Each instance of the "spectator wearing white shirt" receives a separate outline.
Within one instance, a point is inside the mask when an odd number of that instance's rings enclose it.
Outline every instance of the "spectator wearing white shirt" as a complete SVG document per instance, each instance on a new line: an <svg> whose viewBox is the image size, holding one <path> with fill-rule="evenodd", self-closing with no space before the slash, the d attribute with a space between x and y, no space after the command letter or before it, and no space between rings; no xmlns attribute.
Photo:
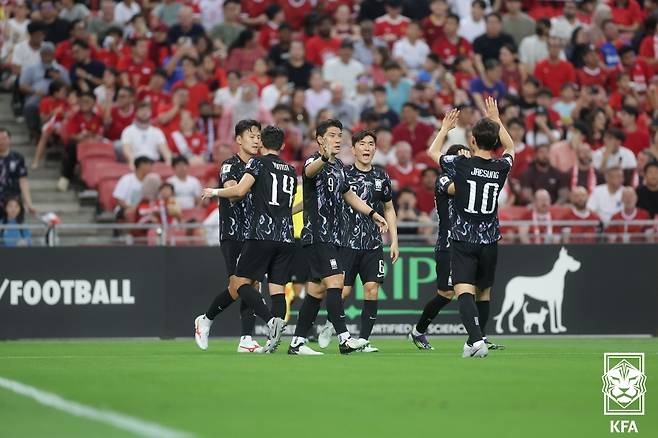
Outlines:
<svg viewBox="0 0 658 438"><path fill-rule="evenodd" d="M404 63L409 70L413 73L417 72L423 65L430 52L430 48L422 38L422 31L418 22L410 22L407 28L406 37L399 40L393 45L393 57L398 60Z"/></svg>
<svg viewBox="0 0 658 438"><path fill-rule="evenodd" d="M129 21L131 20L133 16L141 12L141 8L139 4L134 0L123 0L116 5L114 17L115 22L121 25L125 25Z"/></svg>
<svg viewBox="0 0 658 438"><path fill-rule="evenodd" d="M268 111L272 111L275 106L279 104L289 104L291 91L289 82L288 81L289 77L286 69L282 67L276 67L273 73L273 82L263 88L261 95L261 103Z"/></svg>
<svg viewBox="0 0 658 438"><path fill-rule="evenodd" d="M343 86L345 90L346 96L353 96L356 87L357 77L364 72L363 64L353 58L354 48L353 44L349 39L345 39L341 44L337 56L329 59L323 64L323 77L326 82L340 82Z"/></svg>
<svg viewBox="0 0 658 438"><path fill-rule="evenodd" d="M223 108L230 108L235 106L241 99L241 90L240 83L241 75L239 71L232 70L227 73L227 86L217 90L214 97L213 103L216 107Z"/></svg>
<svg viewBox="0 0 658 438"><path fill-rule="evenodd" d="M21 71L25 68L40 62L40 49L45 37L43 26L40 22L32 22L27 26L28 38L16 44L14 47L11 58L11 64L15 74L20 75Z"/></svg>
<svg viewBox="0 0 658 438"><path fill-rule="evenodd" d="M621 211L622 205L623 181L624 176L621 167L611 167L607 169L605 176L606 183L595 187L587 203L587 208L595 212L601 219L603 223L607 225L613 215Z"/></svg>
<svg viewBox="0 0 658 438"><path fill-rule="evenodd" d="M318 70L314 70L311 74L309 81L310 87L309 89L305 90L305 106L311 119L315 119L320 110L327 107L331 100L331 92L325 87L321 72Z"/></svg>
<svg viewBox="0 0 658 438"><path fill-rule="evenodd" d="M152 173L153 165L153 160L144 156L138 156L133 163L134 172L122 176L115 187L112 195L119 207L124 210L138 205L143 196L142 189L144 180L148 174Z"/></svg>
<svg viewBox="0 0 658 438"><path fill-rule="evenodd" d="M538 62L548 57L548 39L551 27L551 23L549 19L545 18L541 18L536 23L535 35L533 35L523 38L519 47L519 59L521 63L525 65L527 70L532 72Z"/></svg>
<svg viewBox="0 0 658 438"><path fill-rule="evenodd" d="M578 27L584 25L577 18L577 7L575 1L571 0L567 0L564 4L563 9L563 15L561 16L552 18L551 23L552 25L550 35L554 37L557 37L563 40L563 42L568 42L571 38L573 31Z"/></svg>
<svg viewBox="0 0 658 438"><path fill-rule="evenodd" d="M622 169L633 169L637 167L637 161L635 156L631 150L621 145L625 141L625 136L622 131L613 128L605 132L603 139L603 146L594 152L592 158L593 166L604 174L608 168L619 167Z"/></svg>
<svg viewBox="0 0 658 438"><path fill-rule="evenodd" d="M167 164L171 164L171 153L168 147L166 138L163 132L160 128L151 125L152 110L149 102L143 101L138 104L134 122L123 130L121 137L121 142L123 149L123 155L126 161L132 165L134 158L143 156L155 161L160 160L160 156Z"/></svg>
<svg viewBox="0 0 658 438"><path fill-rule="evenodd" d="M174 188L175 197L181 209L191 209L200 205L202 188L200 182L196 177L189 175L189 162L184 156L177 156L172 161L172 166L175 174L166 181L171 184Z"/></svg>
<svg viewBox="0 0 658 438"><path fill-rule="evenodd" d="M482 0L473 0L471 7L471 13L460 20L459 35L467 40L471 43L479 36L485 33L486 29L485 17L486 3Z"/></svg>

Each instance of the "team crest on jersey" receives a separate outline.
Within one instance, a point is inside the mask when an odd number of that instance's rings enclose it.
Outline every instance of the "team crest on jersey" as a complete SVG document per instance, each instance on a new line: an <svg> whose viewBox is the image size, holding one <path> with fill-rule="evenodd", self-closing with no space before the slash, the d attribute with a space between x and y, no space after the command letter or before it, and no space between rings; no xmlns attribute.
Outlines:
<svg viewBox="0 0 658 438"><path fill-rule="evenodd" d="M337 270L338 268L336 259L330 259L330 263L332 270Z"/></svg>
<svg viewBox="0 0 658 438"><path fill-rule="evenodd" d="M227 173L229 172L231 168L231 164L223 164L221 172L223 173Z"/></svg>
<svg viewBox="0 0 658 438"><path fill-rule="evenodd" d="M377 191L381 191L382 189L383 184L383 180L379 179L375 179L375 190Z"/></svg>

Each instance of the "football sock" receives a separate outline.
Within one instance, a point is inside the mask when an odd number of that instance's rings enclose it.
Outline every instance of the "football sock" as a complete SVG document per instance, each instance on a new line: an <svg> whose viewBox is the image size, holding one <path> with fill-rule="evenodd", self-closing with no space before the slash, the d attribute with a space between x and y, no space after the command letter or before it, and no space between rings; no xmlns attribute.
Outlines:
<svg viewBox="0 0 658 438"><path fill-rule="evenodd" d="M306 338L316 318L320 308L321 300L309 294L307 294L303 301L299 312L298 319L294 335L297 337Z"/></svg>
<svg viewBox="0 0 658 438"><path fill-rule="evenodd" d="M349 332L347 331L343 332L338 334L339 343L342 344L352 337L351 336Z"/></svg>
<svg viewBox="0 0 658 438"><path fill-rule="evenodd" d="M286 307L285 294L277 294L271 296L271 300L272 312L273 316L283 319L285 318L286 311Z"/></svg>
<svg viewBox="0 0 658 438"><path fill-rule="evenodd" d="M479 319L479 323L481 331L483 337L485 337L485 330L487 322L488 322L490 305L490 301L476 301L476 305L478 310Z"/></svg>
<svg viewBox="0 0 658 438"><path fill-rule="evenodd" d="M482 335L479 327L477 307L475 303L475 299L473 295L468 293L463 293L458 297L459 305L459 310L462 322L464 325L469 336L467 343L470 345L482 339Z"/></svg>
<svg viewBox="0 0 658 438"><path fill-rule="evenodd" d="M252 336L254 332L255 324L256 320L254 312L252 308L248 306L244 300L241 300L240 309L241 324L242 336Z"/></svg>
<svg viewBox="0 0 658 438"><path fill-rule="evenodd" d="M215 297L205 315L209 320L213 320L218 314L230 306L234 301L229 292L227 288Z"/></svg>
<svg viewBox="0 0 658 438"><path fill-rule="evenodd" d="M247 304L250 307L254 310L255 314L266 322L270 321L273 317L273 316L265 301L260 293L250 285L244 284L238 288L238 294Z"/></svg>
<svg viewBox="0 0 658 438"><path fill-rule="evenodd" d="M378 304L378 300L364 300L363 304L363 308L361 314L361 332L360 337L365 339L369 339L377 316Z"/></svg>
<svg viewBox="0 0 658 438"><path fill-rule="evenodd" d="M326 305L328 314L336 332L340 334L348 331L345 322L345 318L340 288L327 288L327 301Z"/></svg>
<svg viewBox="0 0 658 438"><path fill-rule="evenodd" d="M441 309L451 302L451 300L441 295L437 294L433 299L428 302L425 306L417 324L416 325L416 330L420 333L425 333L429 325L433 320L437 316Z"/></svg>

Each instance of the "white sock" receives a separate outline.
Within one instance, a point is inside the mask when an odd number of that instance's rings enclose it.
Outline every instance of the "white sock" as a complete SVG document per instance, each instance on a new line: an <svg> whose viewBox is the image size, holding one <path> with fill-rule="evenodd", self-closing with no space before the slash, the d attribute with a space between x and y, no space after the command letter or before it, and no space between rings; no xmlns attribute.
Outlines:
<svg viewBox="0 0 658 438"><path fill-rule="evenodd" d="M349 332L344 332L339 334L338 335L339 341L341 344L347 341L351 336Z"/></svg>
<svg viewBox="0 0 658 438"><path fill-rule="evenodd" d="M416 325L414 325L412 331L412 335L415 336L419 336L423 334L421 333L417 330Z"/></svg>
<svg viewBox="0 0 658 438"><path fill-rule="evenodd" d="M294 347L296 347L300 345L305 344L307 340L303 337L293 336L293 338L291 342L291 346Z"/></svg>

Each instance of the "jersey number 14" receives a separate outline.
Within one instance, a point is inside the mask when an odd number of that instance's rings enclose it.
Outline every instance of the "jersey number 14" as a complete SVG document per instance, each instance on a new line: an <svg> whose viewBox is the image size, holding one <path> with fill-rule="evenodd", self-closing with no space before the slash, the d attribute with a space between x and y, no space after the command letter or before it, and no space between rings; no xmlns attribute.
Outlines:
<svg viewBox="0 0 658 438"><path fill-rule="evenodd" d="M294 185L294 178L288 175L283 175L282 182L282 192L288 194L289 198L288 206L291 207L292 205L294 195L293 191ZM272 197L269 204L275 206L279 206L278 197L278 179L275 173L270 172L272 179Z"/></svg>
<svg viewBox="0 0 658 438"><path fill-rule="evenodd" d="M469 191L468 204L465 211L472 214L492 214L495 210L497 202L499 190L499 183L485 183L483 187L482 196L478 198L478 186L475 180L466 180L469 186ZM476 200L481 198L481 203L478 211L476 208Z"/></svg>

